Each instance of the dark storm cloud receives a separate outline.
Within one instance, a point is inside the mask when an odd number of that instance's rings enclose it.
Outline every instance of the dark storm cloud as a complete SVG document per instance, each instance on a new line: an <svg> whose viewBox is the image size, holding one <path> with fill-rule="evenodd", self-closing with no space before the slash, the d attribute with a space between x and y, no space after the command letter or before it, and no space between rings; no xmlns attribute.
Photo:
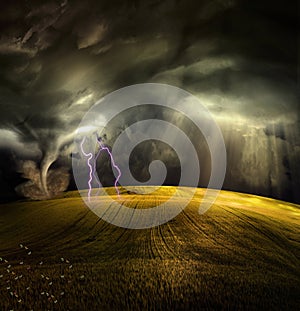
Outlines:
<svg viewBox="0 0 300 311"><path fill-rule="evenodd" d="M298 118L298 122L289 124L277 123L279 124L267 124L265 128L264 129L264 133L268 136L273 136L282 140L286 140L290 139L290 143L294 143L293 144L295 147L300 146L300 136L296 134L300 132L300 121Z"/></svg>
<svg viewBox="0 0 300 311"><path fill-rule="evenodd" d="M72 150L72 140L77 126L83 115L92 104L104 95L123 86L143 82L154 82L167 83L184 88L200 98L213 114L224 132L230 131L236 141L227 143L234 155L229 171L237 172L230 177L239 180L230 188L246 191L250 189L256 174L254 170L248 172L245 168L247 161L264 158L258 166L270 176L269 158L258 155L246 157L244 149L254 151L251 137L258 131L260 150L271 155L276 153L278 146L272 139L273 135L286 141L277 157L279 169L278 176L267 177L273 180L282 178L281 168L283 157L289 162L290 170L295 169L298 153L292 147L299 132L299 109L297 84L296 1L290 1L288 6L278 1L197 1L67 1L18 1L1 4L0 29L0 108L0 130L1 146L13 150L21 160L29 155L38 162L37 168L45 172L59 158L65 158L64 165L71 166L68 157ZM266 186L264 193L281 196L274 180ZM243 155L241 163L235 167L238 156ZM243 181L236 177L246 171ZM145 112L139 112L139 118L144 116ZM290 184L295 185L296 175ZM260 189L257 183L255 190Z"/></svg>
<svg viewBox="0 0 300 311"><path fill-rule="evenodd" d="M283 125L281 124L276 124L275 126L269 125L264 129L265 134L269 136L272 135L283 140L286 140L286 136Z"/></svg>

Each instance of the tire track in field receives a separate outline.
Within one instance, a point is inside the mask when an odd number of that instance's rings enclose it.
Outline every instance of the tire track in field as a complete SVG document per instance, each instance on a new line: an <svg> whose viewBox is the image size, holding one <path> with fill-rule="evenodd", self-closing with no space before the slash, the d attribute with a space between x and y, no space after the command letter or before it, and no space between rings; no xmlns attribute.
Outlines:
<svg viewBox="0 0 300 311"><path fill-rule="evenodd" d="M255 226L256 219L252 217L247 216L247 215L240 211L238 211L238 213L232 210L230 207L225 207L224 205L223 209L224 209L229 213L233 215L239 219L239 220L252 228L261 235L265 236L268 240L271 240L274 244L280 248L282 248L282 244L279 244L278 242L278 238L283 239L277 235L275 239L274 237L274 234L268 234L268 233L264 231L256 225ZM242 217L237 214L239 213L240 214L244 216ZM261 226L263 225L262 223Z"/></svg>
<svg viewBox="0 0 300 311"><path fill-rule="evenodd" d="M72 245L71 248L74 248L74 244L70 243L70 241L74 241L73 233L76 232L76 228L81 221L85 219L90 212L88 209L87 211L79 213L77 218L66 226L61 225L61 229L59 230L55 227L56 230L49 231L48 228L53 228L47 225L46 224L45 230L37 232L38 234L27 229L27 235L23 236L21 241L26 243L30 250L36 254L41 255L41 250L48 253L53 251L53 241L55 241L55 251L61 251L64 245ZM19 257L17 256L23 252L18 248L14 248L9 252L15 256L13 257ZM40 214L45 210L38 209L36 214L34 218L41 219ZM52 206L57 206L56 202L49 205ZM28 216L33 216L30 212ZM69 241L65 238L70 237ZM25 241L30 240L29 244ZM64 251L68 249L69 248L64 248ZM15 245L19 244L20 241ZM43 233L47 233L44 235ZM41 215L44 216L44 214Z"/></svg>
<svg viewBox="0 0 300 311"><path fill-rule="evenodd" d="M212 245L225 249L229 252L242 259L247 259L247 256L242 253L237 249L236 248L234 244L232 248L226 246L224 242L223 243L219 242L216 238L213 238L211 234L207 234L199 225L188 213L187 211L183 210L181 214L185 220L184 220L187 225L187 226L191 226L193 228L199 233L204 235L206 239L212 243ZM210 223L211 222L206 221L206 224L208 224L211 226L217 227L218 229L222 228L222 224L214 222ZM223 233L221 237L229 236ZM210 229L209 232L211 233L215 231ZM232 238L232 234L228 233L230 234L230 238Z"/></svg>
<svg viewBox="0 0 300 311"><path fill-rule="evenodd" d="M113 227L115 229L113 230L114 232L116 228L117 227L104 220L102 219L103 218L96 215L96 217L98 217L98 219L94 225L92 226L91 230L96 230L96 227L99 226L99 230L92 235L92 239L96 239L99 235L100 236L102 235L100 234L108 229L112 230ZM109 212L110 207L115 203L113 201L107 208L103 215L104 215L108 212ZM124 204L124 200L123 202L120 204ZM117 217L117 214L116 215Z"/></svg>
<svg viewBox="0 0 300 311"><path fill-rule="evenodd" d="M155 258L159 257L161 260L169 258L176 258L177 256L173 249L170 246L167 240L166 241L166 236L167 232L172 232L165 229L169 226L168 223L166 223L152 228L150 228L150 245L151 255ZM157 202L156 202L155 206L158 206L160 203L160 199L156 198ZM173 234L169 235L174 239L174 235Z"/></svg>
<svg viewBox="0 0 300 311"><path fill-rule="evenodd" d="M60 230L57 231L47 232L47 235L43 237L37 235L38 240L36 241L32 240L30 244L30 246L32 249L36 248L47 247L51 245L51 241L55 240L57 241L56 246L56 248L64 245L68 245L70 240L74 241L74 236L71 236L75 233L77 233L77 228L80 222L84 220L90 213L90 211L85 211L83 215L74 221L68 226L62 226ZM65 238L70 237L69 241ZM60 243L58 242L61 241Z"/></svg>
<svg viewBox="0 0 300 311"><path fill-rule="evenodd" d="M178 236L175 232L172 227L175 226L171 223L169 222L165 224L164 228L169 232L169 236L172 238L173 242L174 248L168 243L167 244L170 250L174 255L174 258L179 258L181 253L176 250L184 243L178 238ZM175 247L176 251L174 249Z"/></svg>
<svg viewBox="0 0 300 311"><path fill-rule="evenodd" d="M177 237L177 236L172 228L172 225L173 221L171 220L160 226L158 232L166 252L169 256L169 257L174 259L179 257L179 254L175 251L175 247L177 247L180 242ZM162 207L165 209L163 211L166 215L166 208L170 208L167 206ZM158 201L157 203L159 204L162 202ZM171 246L173 243L173 247Z"/></svg>
<svg viewBox="0 0 300 311"><path fill-rule="evenodd" d="M101 233L107 229L110 225L110 224L104 221L100 218L92 225L92 226L90 230L92 232L91 235L92 236L89 236L83 240L81 241L86 242L91 242L96 241L98 236L101 236Z"/></svg>
<svg viewBox="0 0 300 311"><path fill-rule="evenodd" d="M177 255L174 250L174 248L171 248L169 243L166 238L167 237L171 237L173 241L175 241L176 244L176 239L174 233L170 230L170 226L169 222L166 223L157 227L157 233L160 240L160 244L162 245L163 252L171 258L176 258L177 256ZM166 208L164 207L163 207L164 209Z"/></svg>
<svg viewBox="0 0 300 311"><path fill-rule="evenodd" d="M230 213L234 215L238 218L244 223L252 228L258 233L262 235L272 242L273 246L274 245L280 250L284 249L284 251L294 258L296 265L298 261L298 265L299 263L297 257L292 251L291 247L287 245L288 239L279 235L277 235L273 233L275 231L271 231L267 228L265 228L265 230L261 229L265 226L264 225L261 221L259 228L257 223L257 219L246 214L239 210L239 211L234 210L234 211L229 207L224 207L225 210ZM243 217L239 216L238 213L242 215L243 215Z"/></svg>
<svg viewBox="0 0 300 311"><path fill-rule="evenodd" d="M158 256L161 260L165 258L165 256L166 250L162 240L160 234L159 235L160 226L156 226L158 227L153 228L153 237L156 248L158 252Z"/></svg>
<svg viewBox="0 0 300 311"><path fill-rule="evenodd" d="M144 246L143 248L144 256L153 259L160 257L161 259L161 255L159 251L155 237L155 228L148 228L146 229L137 230L135 231L139 232L139 236L142 234L144 234L143 242ZM148 208L147 204L147 200L138 200L136 206L139 206L139 208Z"/></svg>
<svg viewBox="0 0 300 311"><path fill-rule="evenodd" d="M155 259L156 257L156 253L155 253L153 245L154 245L153 241L152 240L152 234L153 228L149 228L151 229L148 229L149 234L147 238L146 251L149 255L150 259Z"/></svg>
<svg viewBox="0 0 300 311"><path fill-rule="evenodd" d="M203 230L195 220L190 216L189 215L187 211L183 210L180 215L182 216L184 221L187 225L189 227L193 228L199 233L205 236L206 239L210 241L213 245L218 246L222 245L220 246L224 247L224 245L220 243L213 238Z"/></svg>
<svg viewBox="0 0 300 311"><path fill-rule="evenodd" d="M153 251L154 255L154 259L155 258L163 259L163 257L161 253L160 249L157 242L157 234L155 232L157 229L157 227L153 227L155 228L150 228L150 242L151 240L150 246Z"/></svg>
<svg viewBox="0 0 300 311"><path fill-rule="evenodd" d="M110 231L109 234L112 238L113 237L109 245L101 252L109 254L109 258L123 257L124 258L132 256L140 256L140 248L134 247L128 248L127 245L133 241L135 236L137 235L135 230L131 229L123 228L118 227L106 222L107 225L102 227L102 230L96 234L100 236L103 230L107 229ZM131 208L136 209L140 203L136 200L132 200L132 204ZM123 253L125 248L127 253L123 254ZM115 216L117 218L119 211ZM131 221L133 215L132 215L129 221ZM123 204L126 202L124 201L121 203ZM106 234L107 236L107 231Z"/></svg>
<svg viewBox="0 0 300 311"><path fill-rule="evenodd" d="M126 252L125 257L140 257L141 255L141 250L144 249L140 247L141 243L145 245L145 240L146 238L144 234L145 231L123 228L122 232L116 240L115 242L117 247L123 249L127 247L127 243L131 243L131 242L136 246L129 248ZM135 200L137 196L134 196L131 201L131 205L130 208L135 209L137 209L141 204L140 200ZM135 239L140 239L138 247L134 244L138 241ZM133 214L132 214L128 224L130 224L133 218Z"/></svg>

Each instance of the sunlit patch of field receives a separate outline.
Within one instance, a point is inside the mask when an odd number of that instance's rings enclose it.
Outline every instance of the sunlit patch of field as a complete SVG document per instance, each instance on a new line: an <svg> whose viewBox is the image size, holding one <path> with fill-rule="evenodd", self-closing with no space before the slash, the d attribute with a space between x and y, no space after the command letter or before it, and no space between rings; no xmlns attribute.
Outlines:
<svg viewBox="0 0 300 311"><path fill-rule="evenodd" d="M189 205L175 218L163 225L151 229L135 230L116 227L100 219L87 208L77 192L68 192L63 197L53 200L0 205L0 277L0 310L119 310L214 309L242 309L297 310L299 306L300 267L300 244L299 237L300 210L298 205L246 194L222 191L212 207L203 215L199 215L198 208L205 189L198 189ZM116 196L114 188L104 189L109 195L127 206L134 208L148 208L168 200L175 192L175 187L162 187L152 193L141 195L143 188L132 187L128 190L122 189L120 199ZM194 189L181 188L177 197L170 200L173 205L185 200L186 194ZM99 199L106 205L107 196L100 192Z"/></svg>

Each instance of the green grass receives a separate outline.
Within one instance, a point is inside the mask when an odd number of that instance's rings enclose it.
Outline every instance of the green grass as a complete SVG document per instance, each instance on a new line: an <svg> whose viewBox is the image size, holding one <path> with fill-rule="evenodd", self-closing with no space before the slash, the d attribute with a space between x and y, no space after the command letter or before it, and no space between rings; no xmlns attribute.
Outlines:
<svg viewBox="0 0 300 311"><path fill-rule="evenodd" d="M168 223L155 228L140 230L133 230L116 227L97 218L84 204L77 192L67 193L62 197L54 200L6 204L0 205L0 256L4 259L0 264L0 310L179 310L222 309L299 310L300 284L299 261L300 255L299 226L300 214L299 206L262 197L223 191L209 211L203 215L198 214L197 206L204 190L198 189L195 198L184 211ZM143 196L134 193L121 195L128 206L147 207L164 200L173 189L169 187L163 187L155 193ZM19 248L20 243L26 245L29 249ZM114 189L107 189L112 195ZM22 278L14 279L22 274Z"/></svg>

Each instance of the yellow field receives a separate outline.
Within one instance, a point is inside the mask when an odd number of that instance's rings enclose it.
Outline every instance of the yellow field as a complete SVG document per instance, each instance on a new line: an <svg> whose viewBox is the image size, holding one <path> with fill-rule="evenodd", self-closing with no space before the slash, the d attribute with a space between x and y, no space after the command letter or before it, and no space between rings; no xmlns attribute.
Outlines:
<svg viewBox="0 0 300 311"><path fill-rule="evenodd" d="M297 310L299 306L300 267L300 210L298 205L251 195L222 191L215 203L205 215L199 215L198 206L204 190L198 188L194 199L182 213L164 225L150 229L136 230L119 228L100 219L87 208L77 192L66 193L63 197L54 200L5 204L0 206L0 304L0 310L149 310L229 309ZM147 195L139 195L134 187L129 194L123 190L120 200L127 206L137 208L151 207L166 200L174 191L174 187L162 187L155 192ZM182 199L189 188L182 189ZM107 198L99 196L105 205ZM112 188L106 190L113 196Z"/></svg>

